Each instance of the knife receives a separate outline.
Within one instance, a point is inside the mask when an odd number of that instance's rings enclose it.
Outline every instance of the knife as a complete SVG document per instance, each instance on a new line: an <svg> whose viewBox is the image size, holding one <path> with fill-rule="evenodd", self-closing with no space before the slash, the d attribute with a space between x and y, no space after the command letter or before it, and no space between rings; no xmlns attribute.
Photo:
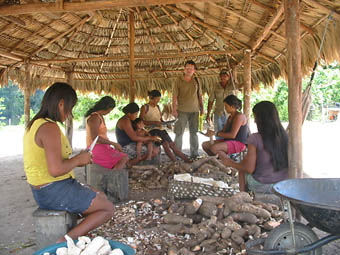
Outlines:
<svg viewBox="0 0 340 255"><path fill-rule="evenodd" d="M89 148L88 149L89 152L93 152L92 151L99 137L98 135L91 144Z"/></svg>

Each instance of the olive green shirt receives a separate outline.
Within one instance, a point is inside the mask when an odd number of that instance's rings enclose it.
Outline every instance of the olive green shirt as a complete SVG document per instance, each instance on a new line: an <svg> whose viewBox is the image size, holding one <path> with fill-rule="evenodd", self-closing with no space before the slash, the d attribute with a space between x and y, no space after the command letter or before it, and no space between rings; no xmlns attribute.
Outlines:
<svg viewBox="0 0 340 255"><path fill-rule="evenodd" d="M177 109L178 111L187 112L199 112L200 109L199 104L198 98L198 94L201 94L201 90L200 86L193 76L190 82L184 81L184 77L180 77L174 81L173 86L173 95L177 97Z"/></svg>
<svg viewBox="0 0 340 255"><path fill-rule="evenodd" d="M225 98L226 97L232 94L234 94L234 92L231 79L229 79L225 88L222 87L220 82L216 84L213 85L210 93L208 101L212 103L215 99L214 113L220 116L224 113L224 105L223 101Z"/></svg>

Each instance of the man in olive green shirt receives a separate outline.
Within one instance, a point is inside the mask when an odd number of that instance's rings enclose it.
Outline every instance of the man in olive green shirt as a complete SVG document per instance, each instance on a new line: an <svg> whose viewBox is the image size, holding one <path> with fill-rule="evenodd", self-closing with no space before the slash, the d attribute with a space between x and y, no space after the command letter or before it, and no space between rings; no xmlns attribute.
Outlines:
<svg viewBox="0 0 340 255"><path fill-rule="evenodd" d="M213 110L214 116L214 129L216 132L222 130L227 120L227 113L225 112L223 100L228 96L232 94L234 94L234 90L230 76L229 72L225 69L222 69L220 73L220 77L221 81L217 84L214 84L214 85L209 96L209 98L207 110L207 115L206 119L209 124L211 120L211 117L210 117L213 104L215 103L214 112Z"/></svg>
<svg viewBox="0 0 340 255"><path fill-rule="evenodd" d="M178 119L175 125L174 131L176 135L174 141L177 147L181 150L182 148L182 140L184 131L187 123L189 124L190 140L190 155L192 158L196 158L199 156L198 149L199 146L197 133L198 131L198 123L199 113L204 114L202 95L200 86L197 80L193 76L195 72L196 68L195 62L190 60L185 63L184 70L184 76L180 77L176 79L173 85L173 98L172 102L173 106L173 110L172 114Z"/></svg>

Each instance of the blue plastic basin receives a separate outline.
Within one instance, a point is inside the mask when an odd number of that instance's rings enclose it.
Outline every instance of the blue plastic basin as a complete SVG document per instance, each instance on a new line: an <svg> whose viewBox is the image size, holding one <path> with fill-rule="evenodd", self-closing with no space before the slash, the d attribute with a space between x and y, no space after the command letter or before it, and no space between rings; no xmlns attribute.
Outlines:
<svg viewBox="0 0 340 255"><path fill-rule="evenodd" d="M109 242L112 250L113 249L118 248L122 250L124 253L124 255L133 255L136 253L134 249L131 247L125 244L115 241L109 240ZM56 250L61 247L67 247L66 241L62 243L60 243L49 246L42 249L34 253L33 255L42 255L46 252L49 252L50 254L51 255L56 255Z"/></svg>

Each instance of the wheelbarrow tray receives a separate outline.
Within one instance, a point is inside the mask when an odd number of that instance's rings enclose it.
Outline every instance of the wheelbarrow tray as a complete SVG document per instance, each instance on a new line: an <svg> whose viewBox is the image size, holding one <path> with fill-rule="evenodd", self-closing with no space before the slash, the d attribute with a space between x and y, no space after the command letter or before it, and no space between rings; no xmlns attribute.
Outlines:
<svg viewBox="0 0 340 255"><path fill-rule="evenodd" d="M272 187L275 194L290 201L293 205L312 226L329 233L336 235L340 235L340 178L306 178L302 179L290 179L279 182Z"/></svg>

